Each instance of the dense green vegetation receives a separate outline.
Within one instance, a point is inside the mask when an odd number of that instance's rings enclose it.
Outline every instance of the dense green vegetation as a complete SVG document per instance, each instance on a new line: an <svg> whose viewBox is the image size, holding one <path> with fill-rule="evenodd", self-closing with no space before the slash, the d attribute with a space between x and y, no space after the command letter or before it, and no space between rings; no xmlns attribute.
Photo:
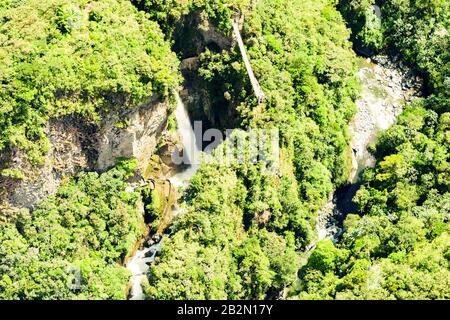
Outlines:
<svg viewBox="0 0 450 320"><path fill-rule="evenodd" d="M231 26L229 21L234 12L244 12L249 8L251 1L247 0L170 0L166 1L152 0L132 0L138 8L148 13L151 19L160 23L162 29L169 38L173 36L176 28L183 17L193 12L200 12L212 22L217 27L224 32L231 31Z"/></svg>
<svg viewBox="0 0 450 320"><path fill-rule="evenodd" d="M31 212L24 209L10 221L0 223L0 299L125 299L127 294L126 289L130 274L121 264L136 242L145 233L139 193L125 191L127 178L134 173L136 165L134 161L126 161L118 164L116 168L102 174L93 173L82 173L61 186L55 195L50 197Z"/></svg>
<svg viewBox="0 0 450 320"><path fill-rule="evenodd" d="M205 51L200 57L199 74L210 94L213 107L218 108L232 101L237 107L240 128L280 128L282 161L278 172L267 171L264 163L236 163L230 167L212 164L203 166L191 182L186 198L189 211L176 222L174 234L165 243L161 256L151 268L147 293L150 298L191 298L195 299L230 298L263 298L276 294L295 280L299 262L296 251L304 249L314 236L315 213L325 201L335 185L346 181L349 166L347 124L355 109L353 102L357 95L355 73L355 58L348 40L349 34L339 13L335 10L333 1L303 1L261 0L252 14L246 16L244 35L255 72L267 96L267 103L258 107L252 92L238 48L223 52ZM215 153L220 154L221 147Z"/></svg>
<svg viewBox="0 0 450 320"><path fill-rule="evenodd" d="M346 229L341 243L336 247L329 243L323 243L313 253L306 267L302 270L303 278L301 298L376 299L448 299L450 295L449 285L450 239L449 230L450 198L449 113L438 114L434 111L425 109L421 102L409 107L401 116L398 123L380 136L377 145L377 153L381 159L376 168L367 170L364 174L364 184L354 199L358 205L358 212L347 217L344 224Z"/></svg>
<svg viewBox="0 0 450 320"><path fill-rule="evenodd" d="M429 83L430 92L444 94L446 91L448 97L449 89L448 85L450 53L449 46L450 12L450 2L446 0L425 1L415 0L408 1L404 0L385 1L381 0L340 0L341 10L352 28L356 46L366 48L375 53L385 48L390 49L393 54L400 54L403 60L421 72ZM372 18L374 11L372 7L375 3L381 7L381 15L380 24L373 28Z"/></svg>
<svg viewBox="0 0 450 320"><path fill-rule="evenodd" d="M32 164L39 165L47 154L48 144L46 125L49 119L76 114L86 122L98 122L104 114L137 107L145 99L155 94L166 97L179 81L178 61L165 40L158 24L126 0L84 1L53 0L45 1L6 1L0 1L0 84L0 153L5 154L12 150L21 150ZM120 266L144 231L141 200L138 193L125 192L126 180L134 171L135 163L122 163L107 173L82 173L62 185L55 195L44 201L31 211L23 209L6 221L2 218L0 229L0 298L27 299L95 299L126 299L129 272ZM1 175L13 175L19 168L9 168L7 163L0 163Z"/></svg>
<svg viewBox="0 0 450 320"><path fill-rule="evenodd" d="M449 97L450 55L450 18L449 1L380 1L383 17L383 45L400 54L402 59L423 74L428 85L429 97L419 100L408 106L394 126L380 135L373 151L379 160L375 168L366 170L363 179L364 183L354 200L358 205L358 212L348 216L345 222L345 231L341 244L336 246L329 242L322 242L314 252L302 272L299 297L320 299L327 298L352 299L356 298L383 299L449 299L450 259L450 110ZM371 3L363 1L342 1L348 9L350 5L354 11ZM357 32L361 26L355 25Z"/></svg>
<svg viewBox="0 0 450 320"><path fill-rule="evenodd" d="M117 111L124 108L134 107L154 93L165 95L178 82L177 61L157 24L135 9L128 0L87 1L51 0L42 2L37 0L21 1L1 0L0 5L0 84L0 152L15 148L25 151L31 163L36 164L41 162L48 149L45 126L49 118L77 114L89 121L98 120L102 113Z"/></svg>
<svg viewBox="0 0 450 320"><path fill-rule="evenodd" d="M233 144L233 138L248 137L247 128L280 129L280 167L270 171L264 161L203 164L182 196L186 212L176 219L171 236L164 239L162 251L151 266L145 290L148 299L260 299L277 297L285 288L290 288L290 299L450 299L450 2L446 0L259 0L167 0L68 0L24 1L0 0L0 155L15 149L25 152L31 164L40 165L48 149L46 126L49 119L74 114L89 122L99 122L104 114L134 108L154 93L165 97L179 83L178 59L197 51L179 47L202 41L198 34L197 15L209 20L223 36L231 37L229 20L237 10L245 14L242 33L254 71L268 100L258 105L237 46L221 50L218 45L203 44L195 76L199 90L205 91L214 117L234 116L223 122L238 127L231 138L215 150L210 157L217 160ZM127 182L136 170L136 162L127 160L105 173L84 172L64 181L56 193L40 203L34 210L20 209L17 214L0 221L0 299L125 299L130 276L123 263L145 231L143 211L155 228L162 216L163 193L156 190L126 191ZM364 172L362 184L354 199L358 209L346 217L341 242L320 241L310 255L304 252L315 239L316 214L337 187L347 182L351 165L348 124L354 114L358 88L356 79L357 61L351 42L360 53L371 54L384 50L397 55L425 78L427 96L408 105L394 126L381 134L371 149L378 163ZM0 162L0 175L12 175L15 171ZM251 150L244 148L238 151L247 155ZM381 7L381 20L374 6Z"/></svg>

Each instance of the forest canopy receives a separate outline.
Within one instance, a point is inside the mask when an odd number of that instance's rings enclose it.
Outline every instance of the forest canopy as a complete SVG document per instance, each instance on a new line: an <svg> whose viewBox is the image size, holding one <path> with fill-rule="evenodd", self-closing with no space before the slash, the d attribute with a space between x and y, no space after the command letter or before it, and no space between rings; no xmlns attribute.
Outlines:
<svg viewBox="0 0 450 320"><path fill-rule="evenodd" d="M166 95L178 83L177 60L168 43L164 41L163 35L157 23L150 21L143 12L138 12L128 0L86 1L55 0L41 1L37 0L21 1L1 0L0 5L0 80L2 86L0 93L0 152L15 148L25 151L32 164L40 164L49 147L46 132L46 123L51 118L74 114L80 115L88 121L98 121L103 113L111 112L135 106L154 94Z"/></svg>
<svg viewBox="0 0 450 320"><path fill-rule="evenodd" d="M203 163L181 194L178 212L148 273L143 292L148 299L450 299L450 2L446 0L259 0L23 0L0 0L0 163L4 154L19 150L35 167L44 164L49 149L48 124L51 119L71 116L98 127L106 115L136 109L152 95L164 100L185 78L184 88L195 102L200 95L207 102L189 113L202 112L209 125L235 129L231 137L207 156L214 160L230 148L234 138L248 137L247 129L278 129L280 134L279 166L272 171L261 158L251 162ZM142 241L147 227L156 229L165 212L163 196L151 178L142 189L135 159L119 159L115 167L103 172L79 172L71 177L64 177L57 191L31 208L20 208L12 215L0 213L0 299L128 299L130 275L124 263ZM354 211L342 218L342 233L336 241L317 239L318 214L338 187L347 185L352 167L349 126L357 110L355 102L361 94L357 73L361 60L355 52L366 57L381 53L394 57L426 81L422 97L406 104L393 127L381 132L369 149L375 158L375 165L363 171L359 189L353 199ZM241 32L253 70L265 94L264 104L256 100L241 54L231 34L230 18L240 16ZM168 108L165 120L173 130L174 117ZM163 138L157 142L158 152L167 147ZM128 129L125 120L113 129ZM0 171L0 178L13 173L9 169ZM160 168L148 166L148 172L156 173ZM149 164L162 160L154 154ZM246 148L241 149L242 155L251 152Z"/></svg>
<svg viewBox="0 0 450 320"><path fill-rule="evenodd" d="M400 116L397 123L379 136L372 150L378 161L376 167L367 169L363 176L363 184L354 199L358 207L357 211L347 217L344 223L345 231L340 245L322 242L303 269L297 298L320 299L449 299L450 227L450 128L449 124L450 108L449 100L450 58L450 10L448 1L344 1L341 5L347 17L363 17L368 7L376 3L381 6L382 28L379 35L382 40L373 50L386 49L399 55L401 59L423 75L426 81L428 97L410 103ZM367 46L371 41L364 32L366 19L349 21L355 36Z"/></svg>
<svg viewBox="0 0 450 320"><path fill-rule="evenodd" d="M143 236L145 228L141 209L142 205L139 193L126 191L126 180L133 174L136 167L136 161L126 161L118 164L116 168L102 174L92 172L80 174L61 186L55 195L45 200L32 212L24 209L10 220L0 222L0 299L126 299L130 273L122 265L125 258L132 250L135 244Z"/></svg>

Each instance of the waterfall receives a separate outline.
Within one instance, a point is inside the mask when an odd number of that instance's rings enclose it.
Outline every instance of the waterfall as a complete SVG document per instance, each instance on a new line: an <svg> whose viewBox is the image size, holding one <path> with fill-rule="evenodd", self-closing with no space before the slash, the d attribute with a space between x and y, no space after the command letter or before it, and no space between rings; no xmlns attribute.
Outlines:
<svg viewBox="0 0 450 320"><path fill-rule="evenodd" d="M131 283L130 300L142 300L145 298L142 286L142 282L145 278L147 272L149 268L149 264L153 262L155 258L157 252L161 250L162 241L161 241L151 246L137 251L133 257L127 265L127 269L132 272L132 276L130 282Z"/></svg>
<svg viewBox="0 0 450 320"><path fill-rule="evenodd" d="M200 160L201 148L197 143L196 136L189 117L187 108L177 92L175 92L176 102L176 109L174 113L176 118L178 133L181 139L183 147L183 164L187 165L186 169L169 178L172 184L178 187L185 187L190 178L196 173L200 165L199 160ZM150 265L154 260L156 255L161 249L162 239L150 246L137 251L128 264L127 268L132 274L130 282L131 286L130 297L131 300L142 300L145 298L142 286L142 282L145 278Z"/></svg>
<svg viewBox="0 0 450 320"><path fill-rule="evenodd" d="M181 138L183 147L184 164L189 165L185 170L169 178L172 184L178 187L185 185L198 169L200 165L201 146L197 142L196 136L189 117L187 108L177 92L175 93L177 104L175 112L178 133Z"/></svg>

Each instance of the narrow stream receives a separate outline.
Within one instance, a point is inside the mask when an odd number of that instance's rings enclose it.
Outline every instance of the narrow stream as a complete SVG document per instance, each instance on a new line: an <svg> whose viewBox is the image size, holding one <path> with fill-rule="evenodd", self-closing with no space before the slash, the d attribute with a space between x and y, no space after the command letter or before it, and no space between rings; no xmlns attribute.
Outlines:
<svg viewBox="0 0 450 320"><path fill-rule="evenodd" d="M387 129L395 123L398 116L402 111L404 104L421 95L422 81L400 62L385 56L377 56L370 59L365 60L358 73L358 77L362 86L361 97L356 101L357 112L349 127L351 138L350 146L352 150L352 169L349 179L349 184L338 188L318 214L317 227L318 240L330 239L334 242L338 242L343 231L342 223L347 214L356 212L356 207L352 200L360 186L360 175L364 168L375 166L375 159L366 148L376 140L377 134L381 131ZM313 249L316 244L312 244L309 249Z"/></svg>
<svg viewBox="0 0 450 320"><path fill-rule="evenodd" d="M177 129L182 142L183 148L184 163L189 165L184 170L168 178L174 187L186 187L191 177L195 174L199 167L199 161L198 157L201 151L196 141L195 133L192 127L187 108L180 97L178 93L175 93L176 99L176 106L175 115L177 123ZM145 297L142 286L142 282L145 278L150 264L153 262L156 256L161 250L163 241L163 237L158 237L151 246L145 246L136 252L127 265L127 269L133 274L130 281L131 287L130 296L130 300L143 300ZM181 210L177 208L176 210Z"/></svg>

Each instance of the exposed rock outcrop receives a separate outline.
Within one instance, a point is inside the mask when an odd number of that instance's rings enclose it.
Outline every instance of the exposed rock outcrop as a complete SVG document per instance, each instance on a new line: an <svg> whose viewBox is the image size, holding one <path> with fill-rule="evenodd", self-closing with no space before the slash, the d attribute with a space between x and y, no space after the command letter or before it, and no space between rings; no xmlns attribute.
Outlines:
<svg viewBox="0 0 450 320"><path fill-rule="evenodd" d="M49 150L43 165L35 167L30 164L22 151L15 149L9 151L7 155L8 159L4 161L11 168L20 169L24 175L22 179L0 178L0 204L4 205L8 204L13 207L24 207L31 208L43 198L55 192L64 177L73 175L79 171L92 168L96 153L94 148L95 130L95 125L87 124L75 117L66 117L59 119L51 119L48 124L46 129L49 140Z"/></svg>
<svg viewBox="0 0 450 320"><path fill-rule="evenodd" d="M137 108L128 110L120 114L111 114L104 116L100 125L89 123L72 116L59 119L51 119L47 126L47 134L49 138L49 150L43 165L35 167L29 164L21 150L11 150L0 155L0 163L7 163L7 167L20 169L24 174L23 179L17 179L0 176L0 212L13 211L21 207L32 208L43 199L55 192L65 177L70 177L83 170L96 170L103 171L114 165L117 159L122 157L129 158L133 157L137 159L141 170L145 168L156 147L159 138L166 126L170 104L168 99L162 100L155 96Z"/></svg>
<svg viewBox="0 0 450 320"><path fill-rule="evenodd" d="M166 134L167 145L157 145L166 127L170 108L169 99L163 100L155 95L139 107L123 111L102 115L102 120L100 124L89 123L73 116L59 119L51 119L47 126L47 134L49 138L49 150L43 165L35 167L29 164L23 152L19 150L11 150L0 154L0 163L4 167L20 169L25 175L22 179L0 176L0 213L23 207L32 208L43 199L55 192L64 178L70 177L83 170L106 170L114 165L118 158L137 158L142 174L148 167L150 159L158 147L164 175L179 169L171 167L169 156L179 142L177 138ZM207 48L215 50L228 50L233 44L232 37L221 32L208 19L205 15L198 11L186 17L179 38L178 45L183 49L182 56L187 57L181 65L188 82L192 82L189 76L196 75L199 65L198 55ZM204 86L194 86L201 90L184 90L183 99L185 97L192 111L202 105L202 110L196 110L203 115L196 118L202 118L214 124L216 116L212 110L208 92ZM183 32L192 33L193 29L195 36L184 37Z"/></svg>
<svg viewBox="0 0 450 320"><path fill-rule="evenodd" d="M420 78L395 58L391 59L385 56L377 56L367 60L367 65L359 70L358 75L363 87L361 98L356 101L358 111L350 125L350 134L352 138L350 145L353 151L353 159L354 167L350 178L350 182L354 182L360 170L366 167L374 165L375 160L367 149L368 145L375 141L378 132L385 130L394 124L398 116L403 111L403 105L421 94L423 84ZM373 60L376 64L372 63Z"/></svg>
<svg viewBox="0 0 450 320"><path fill-rule="evenodd" d="M233 42L232 38L225 35L219 31L217 29L214 24L210 22L204 13L201 13L196 16L198 26L198 30L203 38L203 43L206 45L212 44L216 45L219 49L224 50L230 48Z"/></svg>
<svg viewBox="0 0 450 320"><path fill-rule="evenodd" d="M181 18L177 23L175 30L173 50L177 52L182 59L199 56L207 48L216 51L226 50L230 48L233 41L230 36L223 33L210 21L205 13L199 10L197 11L193 11Z"/></svg>
<svg viewBox="0 0 450 320"><path fill-rule="evenodd" d="M176 132L164 131L162 138L162 144L157 153L162 162L166 167L170 169L170 172L167 172L166 175L174 174L183 168L179 166L174 165L173 161L173 157L174 153L179 152L179 150L183 150L183 146L179 136Z"/></svg>
<svg viewBox="0 0 450 320"><path fill-rule="evenodd" d="M149 101L145 103L140 107L121 115L114 114L105 118L98 134L97 151L98 149L98 158L96 168L100 170L104 170L112 166L116 163L117 158L123 157L130 158L132 157L137 159L141 169L144 169L148 160L155 150L158 140L166 125L168 116L169 104L167 101L161 101L156 97L152 97Z"/></svg>
<svg viewBox="0 0 450 320"><path fill-rule="evenodd" d="M188 106L191 117L203 121L203 125L206 130L208 127L223 128L227 128L236 127L235 123L231 123L236 117L236 101L230 101L233 99L226 99L220 104L220 108L213 107L211 94L216 96L221 94L226 95L226 92L219 93L216 88L210 88L206 82L199 75L198 70L201 65L200 56L207 48L212 51L218 53L229 50L236 44L236 40L232 35L231 31L225 33L217 27L213 22L209 20L206 14L196 10L182 19L181 24L175 37L175 43L174 48L182 58L180 68L185 79L184 88L180 95ZM244 21L239 21L240 26Z"/></svg>
<svg viewBox="0 0 450 320"><path fill-rule="evenodd" d="M353 151L352 157L353 169L349 178L349 185L342 186L331 195L328 202L319 211L316 226L319 240L328 238L335 242L339 241L342 231L342 222L347 214L356 212L357 208L352 200L360 186L359 175L362 170L375 165L375 157L368 151L368 146L375 141L378 133L394 125L405 104L422 95L423 82L421 78L395 58L379 55L367 60L358 72L358 76L362 86L361 97L356 101L357 112L349 126L351 138L350 145Z"/></svg>

